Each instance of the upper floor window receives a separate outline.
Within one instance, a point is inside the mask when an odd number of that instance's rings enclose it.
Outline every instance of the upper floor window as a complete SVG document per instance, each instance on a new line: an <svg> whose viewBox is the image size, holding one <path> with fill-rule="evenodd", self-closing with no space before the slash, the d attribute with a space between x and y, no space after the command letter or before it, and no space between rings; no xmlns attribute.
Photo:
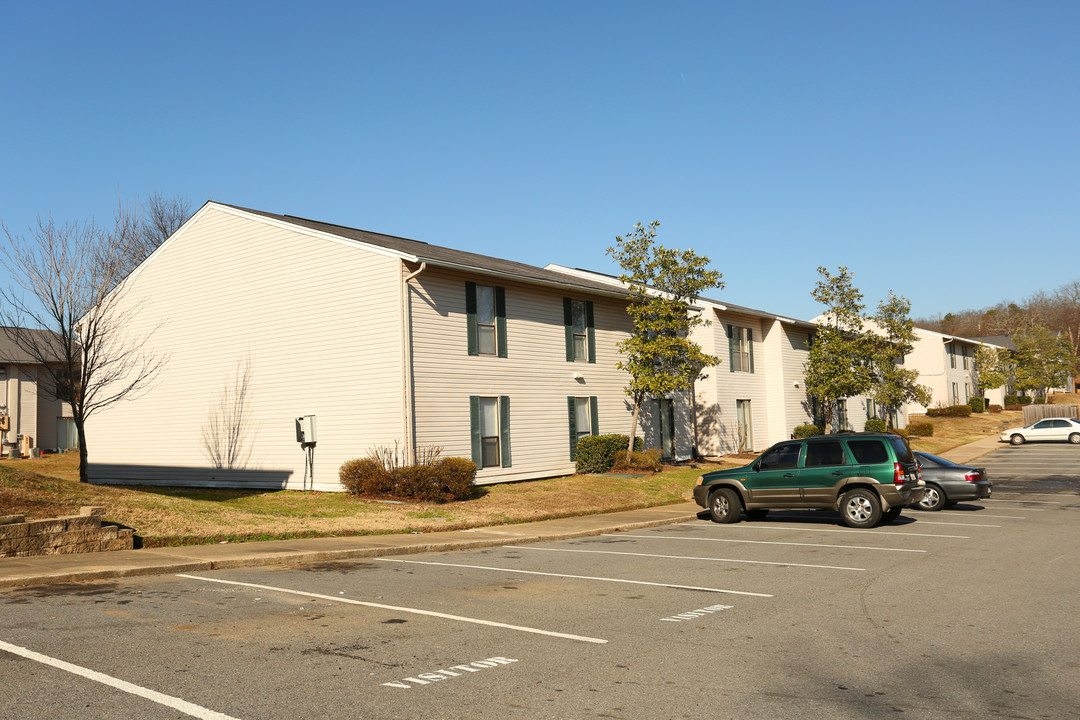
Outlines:
<svg viewBox="0 0 1080 720"><path fill-rule="evenodd" d="M505 294L505 289L501 287L481 285L471 282L466 282L466 305L468 353L472 355L483 355L507 357Z"/></svg>
<svg viewBox="0 0 1080 720"><path fill-rule="evenodd" d="M564 306L564 325L566 345L566 357L568 361L577 361L595 363L595 345L594 310L592 302L567 298L563 298Z"/></svg>
<svg viewBox="0 0 1080 720"><path fill-rule="evenodd" d="M948 352L950 360L950 368L955 369L956 367L956 362L955 345L949 343L948 348Z"/></svg>
<svg viewBox="0 0 1080 720"><path fill-rule="evenodd" d="M961 346L962 361L963 369L965 370L969 369L968 360L968 355L966 346Z"/></svg>
<svg viewBox="0 0 1080 720"><path fill-rule="evenodd" d="M727 327L727 336L729 341L730 372L754 372L753 334L751 328L729 325Z"/></svg>

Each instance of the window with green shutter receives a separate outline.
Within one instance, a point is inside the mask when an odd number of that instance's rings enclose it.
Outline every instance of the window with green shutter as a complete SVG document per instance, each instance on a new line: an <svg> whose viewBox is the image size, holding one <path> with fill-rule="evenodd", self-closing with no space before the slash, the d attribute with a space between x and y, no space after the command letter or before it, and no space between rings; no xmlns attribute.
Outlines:
<svg viewBox="0 0 1080 720"><path fill-rule="evenodd" d="M743 372L754 373L754 354L752 329L744 327L728 324L727 333L729 352L729 372Z"/></svg>
<svg viewBox="0 0 1080 720"><path fill-rule="evenodd" d="M567 361L574 361L596 363L594 316L594 307L592 301L575 300L564 296L563 300L564 312L564 325Z"/></svg>
<svg viewBox="0 0 1080 720"><path fill-rule="evenodd" d="M466 281L467 342L469 355L481 355L507 357L505 292L503 287L481 285Z"/></svg>
<svg viewBox="0 0 1080 720"><path fill-rule="evenodd" d="M480 468L493 467L511 467L509 415L509 396L492 397L470 396L471 451L472 459Z"/></svg>
<svg viewBox="0 0 1080 720"><path fill-rule="evenodd" d="M568 396L567 401L569 432L570 461L576 460L576 451L578 442L581 437L599 434L598 427L598 400L596 396L583 397Z"/></svg>

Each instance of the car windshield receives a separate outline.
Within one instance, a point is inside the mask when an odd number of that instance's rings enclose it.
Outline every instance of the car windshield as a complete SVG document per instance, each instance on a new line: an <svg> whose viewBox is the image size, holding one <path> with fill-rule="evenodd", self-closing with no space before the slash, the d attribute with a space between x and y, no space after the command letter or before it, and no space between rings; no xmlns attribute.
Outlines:
<svg viewBox="0 0 1080 720"><path fill-rule="evenodd" d="M928 461L934 464L945 466L953 466L957 464L940 457L927 453L920 453L915 454L920 461Z"/></svg>

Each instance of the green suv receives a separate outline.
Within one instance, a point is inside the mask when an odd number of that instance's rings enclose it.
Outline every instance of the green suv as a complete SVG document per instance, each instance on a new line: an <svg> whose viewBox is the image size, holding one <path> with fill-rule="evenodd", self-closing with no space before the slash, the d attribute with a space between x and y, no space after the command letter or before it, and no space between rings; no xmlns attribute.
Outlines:
<svg viewBox="0 0 1080 720"><path fill-rule="evenodd" d="M772 508L810 508L839 510L845 525L856 528L867 528L894 521L905 507L917 504L924 497L925 487L917 462L904 439L895 434L864 432L821 436L784 441L771 447L748 466L711 472L699 477L694 492L695 501L710 511L713 521L721 523L737 523L744 508L749 519L760 519Z"/></svg>

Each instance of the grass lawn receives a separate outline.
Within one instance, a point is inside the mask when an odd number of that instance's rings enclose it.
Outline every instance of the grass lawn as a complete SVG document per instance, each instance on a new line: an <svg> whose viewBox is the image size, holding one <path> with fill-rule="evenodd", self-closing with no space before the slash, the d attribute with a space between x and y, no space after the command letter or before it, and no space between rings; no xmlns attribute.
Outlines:
<svg viewBox="0 0 1080 720"><path fill-rule="evenodd" d="M702 464L671 467L661 473L633 477L587 475L480 487L472 500L441 504L391 503L363 500L348 494L293 491L263 491L91 485L78 483L78 453L70 453L31 460L0 460L0 514L24 514L33 519L78 513L80 505L106 506L106 522L133 528L144 547L283 538L424 532L486 526L671 504L689 500L698 475L720 465Z"/></svg>
<svg viewBox="0 0 1080 720"><path fill-rule="evenodd" d="M650 507L690 500L697 475L724 465L702 463L664 468L664 472L644 476L585 475L480 487L472 500L440 504L391 503L363 500L347 494L294 491L259 491L92 485L79 483L77 452L31 460L0 460L0 514L24 514L32 519L77 514L80 505L106 506L106 521L133 529L145 547L265 539L421 532L469 528ZM979 414L966 418L933 418L934 437L912 439L912 447L936 454L1021 423L1021 412ZM732 459L727 466L747 464L747 459Z"/></svg>

